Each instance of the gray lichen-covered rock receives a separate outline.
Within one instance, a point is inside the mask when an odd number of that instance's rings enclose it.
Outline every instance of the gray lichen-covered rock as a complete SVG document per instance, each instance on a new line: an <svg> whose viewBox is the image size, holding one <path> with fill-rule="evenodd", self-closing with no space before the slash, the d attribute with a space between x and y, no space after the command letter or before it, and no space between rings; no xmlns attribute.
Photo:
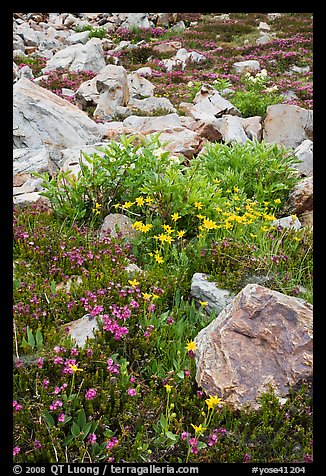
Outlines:
<svg viewBox="0 0 326 476"><path fill-rule="evenodd" d="M298 106L286 104L276 104L274 105L268 106L264 124L263 138L265 142L281 144L281 145L296 149L304 140L308 139L312 140L313 134L313 111L302 108Z"/></svg>
<svg viewBox="0 0 326 476"><path fill-rule="evenodd" d="M94 78L96 86L96 89L99 95L96 108L94 112L94 117L106 120L111 120L115 114L117 107L126 107L130 98L127 77L127 72L122 66L108 65Z"/></svg>
<svg viewBox="0 0 326 476"><path fill-rule="evenodd" d="M136 72L127 75L128 85L130 98L141 99L153 96L155 87L150 81L145 78L140 74Z"/></svg>
<svg viewBox="0 0 326 476"><path fill-rule="evenodd" d="M38 192L28 192L30 193L25 193L13 196L13 204L20 208L24 208L29 206L29 205L41 202L45 204L50 205L50 201L45 197L44 197Z"/></svg>
<svg viewBox="0 0 326 476"><path fill-rule="evenodd" d="M217 315L221 312L224 307L230 304L234 296L233 294L226 290L218 288L216 283L208 280L208 276L203 273L194 273L191 284L191 295L200 301L207 302L205 309L208 313L214 311Z"/></svg>
<svg viewBox="0 0 326 476"><path fill-rule="evenodd" d="M312 376L313 360L313 306L303 300L288 296L256 284L248 284L233 300L231 304L224 308L216 319L205 328L201 330L194 340L197 346L196 352L196 382L210 395L217 395L238 409L247 404L253 408L260 408L257 400L264 392L268 392L271 386L279 397L286 397L291 387L303 380L310 380Z"/></svg>
<svg viewBox="0 0 326 476"><path fill-rule="evenodd" d="M106 66L104 58L104 53L101 44L101 40L97 38L93 38L85 44L73 44L57 52L47 63L45 67L42 71L45 74L58 68L67 68L71 71L86 71L88 70L98 72Z"/></svg>
<svg viewBox="0 0 326 476"><path fill-rule="evenodd" d="M242 118L228 114L217 120L220 122L219 128L222 138L225 143L234 143L245 144L249 139L245 132L243 127Z"/></svg>
<svg viewBox="0 0 326 476"><path fill-rule="evenodd" d="M289 196L288 202L292 212L299 215L306 212L313 210L313 177L308 177L299 181L297 185L290 191Z"/></svg>
<svg viewBox="0 0 326 476"><path fill-rule="evenodd" d="M13 149L13 175L26 172L36 172L40 173L48 171L54 167L54 163L51 163L48 151L46 147L42 147L33 149L25 147L20 149Z"/></svg>
<svg viewBox="0 0 326 476"><path fill-rule="evenodd" d="M139 99L133 98L129 100L128 104L128 108L130 108L131 112L134 113L134 111L140 112L144 114L152 114L161 111L167 111L170 113L175 113L177 112L175 108L171 102L167 98L161 97L150 97L143 99Z"/></svg>
<svg viewBox="0 0 326 476"><path fill-rule="evenodd" d="M233 67L236 73L239 74L246 72L254 73L257 72L261 69L259 61L255 60L244 60L246 61L242 61L233 63Z"/></svg>
<svg viewBox="0 0 326 476"><path fill-rule="evenodd" d="M27 79L22 78L13 86L13 124L14 148L23 148L27 147L34 149L45 147L52 151L50 157L54 161L60 150L67 147L81 146L88 143L90 144L96 142L99 134L97 124L88 117L87 114L74 105Z"/></svg>
<svg viewBox="0 0 326 476"><path fill-rule="evenodd" d="M308 177L313 175L313 143L310 139L306 139L295 149L294 154L301 162L295 165L299 172L305 176Z"/></svg>
<svg viewBox="0 0 326 476"><path fill-rule="evenodd" d="M132 227L132 221L126 216L122 214L118 213L113 213L115 214L110 214L105 217L100 230L100 238L110 235L115 239L120 233L122 238L127 238L125 239L136 237L139 233L134 229Z"/></svg>
<svg viewBox="0 0 326 476"><path fill-rule="evenodd" d="M277 219L271 222L271 225L276 227L280 226L280 227L288 229L299 230L301 227L301 223L299 219L294 215L290 215L292 216L288 216Z"/></svg>
<svg viewBox="0 0 326 476"><path fill-rule="evenodd" d="M163 131L168 129L179 130L183 130L183 127L181 123L180 118L177 113L172 113L162 116L158 116L154 117L146 116L142 117L134 115L130 116L123 121L123 125L125 128L134 129L141 133L152 131Z"/></svg>
<svg viewBox="0 0 326 476"><path fill-rule="evenodd" d="M195 119L204 119L207 115L211 115L216 118L221 117L225 114L229 114L238 116L242 116L240 112L233 104L218 93L214 87L208 84L204 84L196 95L193 101L194 106L189 109L188 114L192 116Z"/></svg>
<svg viewBox="0 0 326 476"><path fill-rule="evenodd" d="M89 314L87 314L81 318L70 322L64 325L68 332L67 333L75 342L78 347L84 348L86 343L88 339L92 339L95 338L95 332L100 330L99 326L98 321L95 317L93 317Z"/></svg>

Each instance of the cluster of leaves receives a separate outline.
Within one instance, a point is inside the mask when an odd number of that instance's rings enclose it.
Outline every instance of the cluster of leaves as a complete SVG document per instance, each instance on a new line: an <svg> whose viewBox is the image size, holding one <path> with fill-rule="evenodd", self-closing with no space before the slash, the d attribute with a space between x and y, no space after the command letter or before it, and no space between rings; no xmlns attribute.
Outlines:
<svg viewBox="0 0 326 476"><path fill-rule="evenodd" d="M102 39L107 35L107 31L105 27L95 27L91 25L85 25L81 26L76 26L74 29L77 34L79 32L90 31L89 38L90 39L94 37Z"/></svg>
<svg viewBox="0 0 326 476"><path fill-rule="evenodd" d="M231 100L233 105L239 109L243 117L262 116L260 117L265 118L268 106L281 103L283 98L277 91L278 89L276 85L269 87L266 85L268 79L266 70L265 69L253 76L249 73L243 76L240 87L232 96ZM242 85L243 89L240 89Z"/></svg>

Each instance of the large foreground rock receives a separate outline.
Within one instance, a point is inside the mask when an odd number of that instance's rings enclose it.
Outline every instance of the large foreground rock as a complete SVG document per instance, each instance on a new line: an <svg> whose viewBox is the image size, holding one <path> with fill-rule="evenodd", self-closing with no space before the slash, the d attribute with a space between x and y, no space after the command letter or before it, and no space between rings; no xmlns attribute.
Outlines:
<svg viewBox="0 0 326 476"><path fill-rule="evenodd" d="M260 408L257 400L263 392L268 392L271 386L279 397L286 397L290 387L305 379L310 380L312 376L313 354L313 306L303 300L288 296L256 284L248 284L234 299L231 304L225 307L217 318L213 321L196 336L196 381L210 395L218 395L238 409L248 403L253 408Z"/></svg>
<svg viewBox="0 0 326 476"><path fill-rule="evenodd" d="M306 139L313 140L313 111L302 108L294 105L284 104L276 104L269 106L268 105L266 117L264 123L264 128L263 139L269 143L276 143L288 147L296 149Z"/></svg>
<svg viewBox="0 0 326 476"><path fill-rule="evenodd" d="M13 86L13 122L14 148L23 148L38 149L46 146L51 152L50 157L53 161L59 153L61 149L71 147L95 143L99 135L97 124L88 117L86 113L62 98L27 79L22 78Z"/></svg>

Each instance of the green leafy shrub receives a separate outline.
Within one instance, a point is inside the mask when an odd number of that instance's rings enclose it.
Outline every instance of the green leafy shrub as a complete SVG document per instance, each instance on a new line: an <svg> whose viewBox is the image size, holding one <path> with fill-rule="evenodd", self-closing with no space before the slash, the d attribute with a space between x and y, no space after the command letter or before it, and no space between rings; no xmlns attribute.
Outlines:
<svg viewBox="0 0 326 476"><path fill-rule="evenodd" d="M195 161L191 161L193 166L198 165L198 173L205 174L220 180L224 189L231 189L237 187L245 192L247 197L255 199L261 203L264 201L273 201L279 198L283 204L287 198L289 192L299 180L298 173L294 167L298 162L291 149L275 144L270 144L263 142L247 141L244 145L234 144L230 147L224 144L218 143L208 143Z"/></svg>
<svg viewBox="0 0 326 476"><path fill-rule="evenodd" d="M82 26L76 26L74 29L76 33L86 31L90 31L89 38L90 39L94 37L102 39L106 36L107 32L106 28L104 27L97 27L99 28L94 27L91 25L86 25Z"/></svg>
<svg viewBox="0 0 326 476"><path fill-rule="evenodd" d="M253 76L249 73L243 76L242 83L244 86L244 90L238 89L232 96L232 104L239 109L243 116L243 117L260 116L264 118L266 115L267 107L273 104L283 103L283 98L277 92L277 86L267 87L266 82L267 76L264 69L260 72Z"/></svg>

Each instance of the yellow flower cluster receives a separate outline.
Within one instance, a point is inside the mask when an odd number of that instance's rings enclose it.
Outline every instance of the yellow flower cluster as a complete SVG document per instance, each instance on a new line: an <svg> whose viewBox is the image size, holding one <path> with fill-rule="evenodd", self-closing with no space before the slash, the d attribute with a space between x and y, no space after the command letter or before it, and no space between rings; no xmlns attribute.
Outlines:
<svg viewBox="0 0 326 476"><path fill-rule="evenodd" d="M223 403L222 399L220 398L216 395L217 396L210 396L208 400L207 398L205 401L208 407L208 409L214 408L215 406Z"/></svg>
<svg viewBox="0 0 326 476"><path fill-rule="evenodd" d="M154 226L151 224L144 224L140 221L137 221L132 224L132 228L142 232L145 233L146 233Z"/></svg>

